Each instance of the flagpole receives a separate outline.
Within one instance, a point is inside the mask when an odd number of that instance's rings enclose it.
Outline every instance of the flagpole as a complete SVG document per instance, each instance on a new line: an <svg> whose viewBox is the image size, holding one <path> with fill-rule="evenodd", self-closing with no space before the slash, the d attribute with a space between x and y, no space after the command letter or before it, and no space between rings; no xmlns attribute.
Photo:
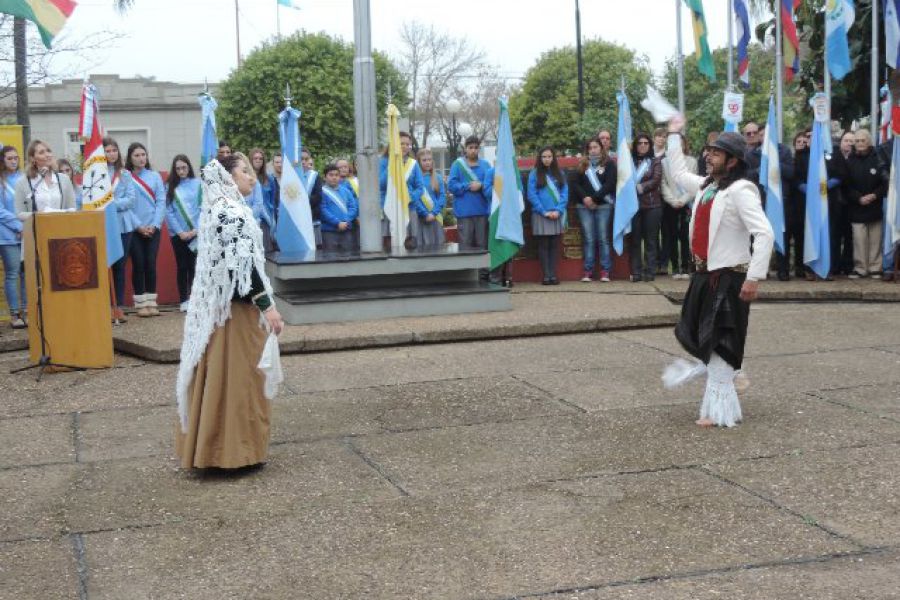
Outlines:
<svg viewBox="0 0 900 600"><path fill-rule="evenodd" d="M781 144L782 140L783 120L783 79L784 73L783 54L782 9L781 0L778 0L778 4L776 7L776 39L775 43L776 55L775 61L776 81L776 125L777 131L776 142Z"/></svg>
<svg viewBox="0 0 900 600"><path fill-rule="evenodd" d="M375 70L371 47L370 0L353 0L355 56L353 66L354 117L356 144L357 168L360 191L360 236L361 252L368 253L382 252L383 240L381 229L382 212L379 193L378 160L378 124L376 104Z"/></svg>
<svg viewBox="0 0 900 600"><path fill-rule="evenodd" d="M237 66L240 67L241 65L240 37L239 12L239 0L234 0L235 18L235 23L237 59Z"/></svg>
<svg viewBox="0 0 900 600"><path fill-rule="evenodd" d="M878 0L872 0L872 26L870 72L870 130L873 140L878 140L877 135L878 97L878 55L879 51L878 46L879 35L878 24L879 5Z"/></svg>
<svg viewBox="0 0 900 600"><path fill-rule="evenodd" d="M281 39L280 16L280 3L276 0L276 33L277 39L280 43Z"/></svg>
<svg viewBox="0 0 900 600"><path fill-rule="evenodd" d="M678 90L678 104L680 113L684 116L685 112L684 65L682 38L681 0L675 0L677 37L677 68Z"/></svg>
<svg viewBox="0 0 900 600"><path fill-rule="evenodd" d="M727 0L727 29L728 45L727 58L728 62L727 69L727 86L729 90L733 88L733 65L734 61L733 54L733 47L734 43L733 36L733 23L734 19L733 12L733 0Z"/></svg>

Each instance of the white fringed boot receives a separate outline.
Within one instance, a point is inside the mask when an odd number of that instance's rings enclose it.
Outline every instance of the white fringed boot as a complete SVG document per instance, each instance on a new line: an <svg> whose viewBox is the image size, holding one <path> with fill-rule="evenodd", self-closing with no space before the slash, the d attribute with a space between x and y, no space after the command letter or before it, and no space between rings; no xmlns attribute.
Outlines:
<svg viewBox="0 0 900 600"><path fill-rule="evenodd" d="M148 308L148 316L159 316L160 314L157 303L157 293L148 294L145 295L147 310Z"/></svg>
<svg viewBox="0 0 900 600"><path fill-rule="evenodd" d="M735 385L735 370L717 354L712 353L707 368L707 384L700 411L700 420L709 419L717 426L733 427L742 420L741 409Z"/></svg>
<svg viewBox="0 0 900 600"><path fill-rule="evenodd" d="M136 312L139 317L150 317L149 309L147 301L147 294L134 294L134 304Z"/></svg>

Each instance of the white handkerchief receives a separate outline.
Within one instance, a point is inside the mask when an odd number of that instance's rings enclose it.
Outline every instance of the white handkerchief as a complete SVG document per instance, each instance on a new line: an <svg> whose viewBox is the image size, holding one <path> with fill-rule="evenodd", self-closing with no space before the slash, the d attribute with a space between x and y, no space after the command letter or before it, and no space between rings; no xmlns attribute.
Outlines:
<svg viewBox="0 0 900 600"><path fill-rule="evenodd" d="M267 339L259 362L257 366L265 375L264 392L265 397L269 400L274 399L284 378L280 358L280 354L277 335L270 333Z"/></svg>
<svg viewBox="0 0 900 600"><path fill-rule="evenodd" d="M641 101L641 106L646 110L651 113L655 122L660 123L667 122L677 115L679 111L673 106L654 88L648 85L646 89L646 98Z"/></svg>

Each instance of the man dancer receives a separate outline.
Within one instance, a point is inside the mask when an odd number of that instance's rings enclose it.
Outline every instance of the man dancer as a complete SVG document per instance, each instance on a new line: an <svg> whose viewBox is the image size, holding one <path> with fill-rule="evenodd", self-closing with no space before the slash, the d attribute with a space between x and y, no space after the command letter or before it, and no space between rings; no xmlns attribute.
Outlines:
<svg viewBox="0 0 900 600"><path fill-rule="evenodd" d="M734 383L735 372L741 368L749 316L749 303L758 297L758 281L765 279L775 237L761 206L760 195L755 183L744 178L746 167L746 144L741 134L724 132L706 148L707 178L692 174L686 168L680 136L685 120L679 115L670 120L667 152L674 180L684 189L695 194L694 205L690 226L690 244L696 268L683 303L681 318L675 330L676 338L687 351L706 365L707 384L697 423L700 427L723 426L732 427L743 418ZM677 374L673 364L662 377L670 388L686 380L688 374ZM703 369L698 365L690 374L700 374Z"/></svg>

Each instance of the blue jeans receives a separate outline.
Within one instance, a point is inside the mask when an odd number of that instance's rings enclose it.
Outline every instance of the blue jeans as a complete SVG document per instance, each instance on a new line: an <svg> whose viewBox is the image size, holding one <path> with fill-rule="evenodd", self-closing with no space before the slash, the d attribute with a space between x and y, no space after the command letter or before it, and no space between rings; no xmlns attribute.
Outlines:
<svg viewBox="0 0 900 600"><path fill-rule="evenodd" d="M594 209L590 209L582 205L577 206L578 213L582 228L584 260L584 271L593 272L596 258L595 249L599 242L600 260L600 267L602 271L610 272L612 268L610 229L610 222L612 215L612 204L603 204Z"/></svg>
<svg viewBox="0 0 900 600"><path fill-rule="evenodd" d="M24 291L25 287L24 276L24 272L22 268L22 259L20 246L17 244L0 246L0 259L2 259L4 271L4 290L9 308L10 315L19 314L24 307Z"/></svg>

